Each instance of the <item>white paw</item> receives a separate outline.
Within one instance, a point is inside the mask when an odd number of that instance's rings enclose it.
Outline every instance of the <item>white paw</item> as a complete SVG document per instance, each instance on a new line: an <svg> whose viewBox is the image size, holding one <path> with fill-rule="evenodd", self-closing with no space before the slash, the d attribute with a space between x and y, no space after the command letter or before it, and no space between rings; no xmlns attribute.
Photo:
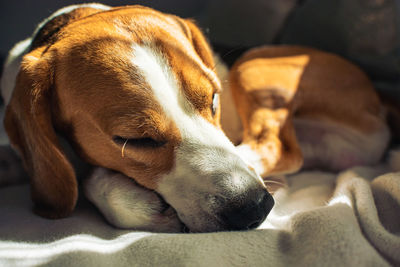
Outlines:
<svg viewBox="0 0 400 267"><path fill-rule="evenodd" d="M85 180L84 185L85 195L91 202L95 204L109 222L116 227L158 232L181 232L182 228L182 224L179 220L174 209L167 204L153 191L147 189L139 185L132 179L122 174L103 168L97 168L90 177Z"/></svg>

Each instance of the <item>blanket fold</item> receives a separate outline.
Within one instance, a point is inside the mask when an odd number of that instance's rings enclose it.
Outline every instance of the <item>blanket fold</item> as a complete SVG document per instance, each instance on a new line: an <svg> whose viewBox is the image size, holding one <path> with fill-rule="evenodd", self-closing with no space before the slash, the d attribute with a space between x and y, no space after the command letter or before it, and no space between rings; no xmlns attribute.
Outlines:
<svg viewBox="0 0 400 267"><path fill-rule="evenodd" d="M0 188L0 265L30 266L40 264L55 266L108 266L112 265L127 266L268 266L400 266L400 173L390 173L382 167L362 167L354 168L339 174L326 173L314 171L304 172L288 177L289 187L278 191L275 196L277 204L267 219L258 229L249 231L196 234L156 234L116 229L108 225L90 203L81 199L73 216L65 219L52 221L41 218L32 214L28 185L23 185Z"/></svg>

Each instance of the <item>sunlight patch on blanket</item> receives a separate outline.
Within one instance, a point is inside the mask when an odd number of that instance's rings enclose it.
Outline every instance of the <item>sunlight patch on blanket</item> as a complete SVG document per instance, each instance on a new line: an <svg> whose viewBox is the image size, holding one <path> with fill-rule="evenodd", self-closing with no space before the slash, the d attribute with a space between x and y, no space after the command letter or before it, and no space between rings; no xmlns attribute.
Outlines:
<svg viewBox="0 0 400 267"><path fill-rule="evenodd" d="M335 197L329 202L329 206L337 204L345 204L349 206L350 207L352 207L352 202L349 198L348 196L344 195L340 195Z"/></svg>
<svg viewBox="0 0 400 267"><path fill-rule="evenodd" d="M111 240L107 240L87 234L80 234L67 237L53 242L41 244L35 243L29 243L9 241L0 241L0 263L9 264L15 261L24 266L29 266L43 264L47 263L56 257L70 252L83 251L107 254L111 254L124 249L139 240L148 236L152 235L152 233L142 232L130 232Z"/></svg>

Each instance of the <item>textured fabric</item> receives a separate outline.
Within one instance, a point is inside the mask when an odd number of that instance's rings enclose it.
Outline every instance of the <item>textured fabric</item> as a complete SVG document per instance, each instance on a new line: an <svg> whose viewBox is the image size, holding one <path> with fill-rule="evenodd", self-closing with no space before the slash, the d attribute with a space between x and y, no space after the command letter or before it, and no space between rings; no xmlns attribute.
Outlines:
<svg viewBox="0 0 400 267"><path fill-rule="evenodd" d="M45 264L53 266L226 266L381 266L400 265L400 173L391 173L379 176L385 169L377 167L373 169L365 168L355 168L337 175L329 173L315 172L304 172L288 178L289 188L278 191L276 198L277 204L265 223L258 229L250 231L197 234L155 234L116 229L108 225L94 207L85 201L80 201L77 209L71 217L54 221L41 218L32 214L28 186L24 185L0 188L0 266Z"/></svg>

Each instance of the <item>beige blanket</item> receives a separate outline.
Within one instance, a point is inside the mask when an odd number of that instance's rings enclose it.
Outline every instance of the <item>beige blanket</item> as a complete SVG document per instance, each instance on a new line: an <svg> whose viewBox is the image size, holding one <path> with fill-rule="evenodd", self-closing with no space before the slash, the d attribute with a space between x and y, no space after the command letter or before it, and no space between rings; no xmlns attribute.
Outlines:
<svg viewBox="0 0 400 267"><path fill-rule="evenodd" d="M389 170L382 165L372 168L354 168L339 174L316 172L303 172L288 178L289 187L278 191L275 197L277 204L265 223L259 229L248 231L199 234L155 234L115 229L108 225L92 205L82 199L72 217L54 221L41 218L32 214L28 185L0 187L0 266L27 266L43 264L57 266L246 266L400 266L400 173L385 173Z"/></svg>

